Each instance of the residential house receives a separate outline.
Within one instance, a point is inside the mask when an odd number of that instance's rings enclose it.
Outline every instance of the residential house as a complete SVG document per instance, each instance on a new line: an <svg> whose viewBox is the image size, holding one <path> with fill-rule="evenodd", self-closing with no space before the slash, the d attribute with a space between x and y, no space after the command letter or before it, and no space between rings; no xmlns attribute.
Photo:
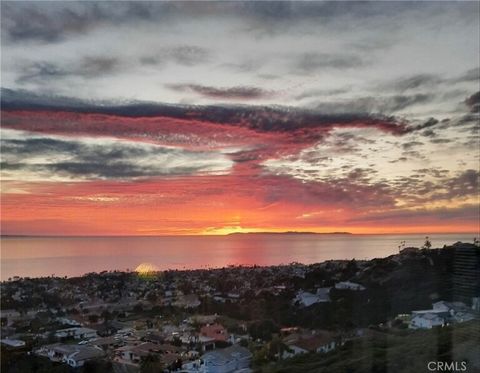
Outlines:
<svg viewBox="0 0 480 373"><path fill-rule="evenodd" d="M345 290L362 291L366 289L363 285L356 283L348 281L342 281L344 282L339 282L335 284L335 288L338 289Z"/></svg>
<svg viewBox="0 0 480 373"><path fill-rule="evenodd" d="M124 342L123 342L121 338L117 337L109 336L110 337L99 338L88 342L88 345L100 347L101 348L105 351L120 347L122 346Z"/></svg>
<svg viewBox="0 0 480 373"><path fill-rule="evenodd" d="M215 324L203 326L200 331L200 335L214 339L216 341L226 342L229 338L229 335L226 329L221 325L217 323L215 323Z"/></svg>
<svg viewBox="0 0 480 373"><path fill-rule="evenodd" d="M82 327L72 327L74 328L61 329L56 331L55 333L55 337L60 338L69 338L73 337L75 339L89 339L96 338L97 334L96 330L88 328Z"/></svg>
<svg viewBox="0 0 480 373"><path fill-rule="evenodd" d="M313 334L291 334L283 340L288 347L290 351L284 351L282 357L286 358L301 354L312 352L315 353L326 353L335 349L338 342L338 337L329 332L323 331L318 331Z"/></svg>
<svg viewBox="0 0 480 373"><path fill-rule="evenodd" d="M209 337L203 335L199 335L199 336L196 342L200 345L201 350L205 352L206 351L213 350L215 347L215 338Z"/></svg>
<svg viewBox="0 0 480 373"><path fill-rule="evenodd" d="M249 350L238 345L234 345L227 348L214 350L204 354L201 358L203 365L200 372L205 373L230 373L239 371L243 369L247 369L251 363L252 355Z"/></svg>
<svg viewBox="0 0 480 373"><path fill-rule="evenodd" d="M159 353L160 351L157 345L150 342L146 342L136 345L129 345L115 349L115 353L117 357L124 361L135 364L140 364L142 360L146 357L151 354Z"/></svg>
<svg viewBox="0 0 480 373"><path fill-rule="evenodd" d="M410 322L409 328L414 329L431 329L436 326L442 326L446 324L445 318L438 314L434 313L424 312L426 313L420 313L414 314Z"/></svg>
<svg viewBox="0 0 480 373"><path fill-rule="evenodd" d="M7 346L11 348L20 348L25 346L26 345L25 341L22 340L5 338L6 339L1 339L0 342L3 345Z"/></svg>
<svg viewBox="0 0 480 373"><path fill-rule="evenodd" d="M94 346L71 345L65 344L58 343L44 346L35 351L35 354L46 357L55 362L62 362L67 364L74 368L83 366L86 361L104 357L104 352L101 348Z"/></svg>
<svg viewBox="0 0 480 373"><path fill-rule="evenodd" d="M94 346L79 346L77 350L66 357L65 362L72 367L75 368L83 366L86 361L102 358L104 356L104 352L101 348Z"/></svg>
<svg viewBox="0 0 480 373"><path fill-rule="evenodd" d="M301 290L297 292L296 297L292 300L295 305L298 301L299 306L308 307L317 303L330 302L329 292L331 288L319 288L315 294Z"/></svg>
<svg viewBox="0 0 480 373"><path fill-rule="evenodd" d="M462 322L472 320L476 317L471 310L462 302L455 302L439 301L432 304L432 309L412 311L412 318L410 322L409 328L414 329L430 329L436 326L442 326L449 323Z"/></svg>

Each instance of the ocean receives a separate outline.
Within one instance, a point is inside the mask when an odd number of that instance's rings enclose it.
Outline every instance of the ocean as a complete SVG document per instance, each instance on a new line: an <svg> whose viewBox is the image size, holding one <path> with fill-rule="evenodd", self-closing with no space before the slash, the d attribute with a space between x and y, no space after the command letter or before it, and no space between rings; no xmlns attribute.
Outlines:
<svg viewBox="0 0 480 373"><path fill-rule="evenodd" d="M54 275L72 277L91 272L100 272L106 270L133 270L142 263L151 263L161 270L170 269L190 269L224 267L230 265L275 265L296 262L308 264L334 259L369 259L391 255L398 252L401 241L405 241L407 246L421 247L425 240L425 234L364 235L262 234L243 234L226 236L170 236L86 237L1 237L1 281L15 276L28 277L37 277ZM429 234L433 249L458 242L473 242L476 233L463 233L459 234Z"/></svg>

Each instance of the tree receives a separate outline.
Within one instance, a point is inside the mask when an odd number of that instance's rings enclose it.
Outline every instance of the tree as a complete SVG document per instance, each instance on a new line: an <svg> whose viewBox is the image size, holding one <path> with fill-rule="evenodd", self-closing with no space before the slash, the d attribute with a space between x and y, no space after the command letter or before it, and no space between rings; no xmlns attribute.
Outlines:
<svg viewBox="0 0 480 373"><path fill-rule="evenodd" d="M250 335L255 339L260 339L265 341L269 341L272 337L272 333L276 333L279 331L279 327L272 320L266 319L265 320L257 321L251 324L248 329Z"/></svg>
<svg viewBox="0 0 480 373"><path fill-rule="evenodd" d="M103 310L105 311L102 311L101 316L103 318L104 322L105 323L110 320L112 319L113 315L112 313L107 310Z"/></svg>
<svg viewBox="0 0 480 373"><path fill-rule="evenodd" d="M86 361L83 367L82 373L112 373L114 372L112 362L108 361L98 360L92 360L90 361Z"/></svg>
<svg viewBox="0 0 480 373"><path fill-rule="evenodd" d="M92 314L88 316L88 319L90 323L97 323L99 319L99 316L95 314Z"/></svg>
<svg viewBox="0 0 480 373"><path fill-rule="evenodd" d="M141 363L140 368L140 372L143 373L155 373L162 372L164 368L163 364L162 364L158 355L149 354L149 355L144 358Z"/></svg>
<svg viewBox="0 0 480 373"><path fill-rule="evenodd" d="M268 345L268 356L270 360L279 360L283 357L282 356L285 351L289 351L289 347L283 343L283 342L278 336L274 336Z"/></svg>
<svg viewBox="0 0 480 373"><path fill-rule="evenodd" d="M432 245L432 244L428 236L426 236L425 239L424 246L423 244L423 249L430 249Z"/></svg>
<svg viewBox="0 0 480 373"><path fill-rule="evenodd" d="M353 259L348 262L346 267L344 271L343 272L343 276L346 278L344 279L348 279L355 275L356 273L359 269L357 263L355 259Z"/></svg>

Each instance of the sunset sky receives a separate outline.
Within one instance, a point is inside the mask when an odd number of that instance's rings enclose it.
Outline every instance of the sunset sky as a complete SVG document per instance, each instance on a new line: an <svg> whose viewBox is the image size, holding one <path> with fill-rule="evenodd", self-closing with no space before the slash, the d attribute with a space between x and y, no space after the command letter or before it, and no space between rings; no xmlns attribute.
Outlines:
<svg viewBox="0 0 480 373"><path fill-rule="evenodd" d="M348 231L353 233L434 232L479 232L480 31L479 2L331 2L230 2L220 3L36 2L1 2L1 232L5 235L140 235L219 234L254 231Z"/></svg>

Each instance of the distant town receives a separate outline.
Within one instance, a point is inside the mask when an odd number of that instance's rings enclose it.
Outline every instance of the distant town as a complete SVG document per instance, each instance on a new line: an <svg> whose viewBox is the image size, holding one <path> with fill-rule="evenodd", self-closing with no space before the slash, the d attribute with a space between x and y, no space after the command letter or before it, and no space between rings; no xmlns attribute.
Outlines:
<svg viewBox="0 0 480 373"><path fill-rule="evenodd" d="M480 369L477 343L480 318L480 251L477 240L474 244L460 243L439 249L404 247L400 245L398 254L373 260L336 260L310 265L295 263L279 266L235 266L218 269L156 271L148 262L131 272L111 272L91 273L77 278L13 278L1 283L1 324L2 372L104 372L127 373L142 372L226 373L235 372L356 371L354 365L366 367L364 371L386 363L381 356L389 351L389 364L396 364L396 344L404 346L432 337L432 332L448 341L449 336L461 334L454 347L437 347L432 353L437 359L440 350L445 359L462 361L470 367ZM371 344L381 351L369 360L354 362L355 351L365 351ZM429 358L427 349L422 358Z"/></svg>

